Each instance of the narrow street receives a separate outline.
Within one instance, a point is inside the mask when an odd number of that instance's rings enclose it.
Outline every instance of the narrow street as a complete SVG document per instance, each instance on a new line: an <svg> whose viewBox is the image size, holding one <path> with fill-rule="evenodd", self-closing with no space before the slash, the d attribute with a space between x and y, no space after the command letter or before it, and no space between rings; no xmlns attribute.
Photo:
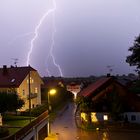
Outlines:
<svg viewBox="0 0 140 140"><path fill-rule="evenodd" d="M124 132L118 132L100 131L86 131L79 129L76 127L74 118L75 106L73 103L69 103L69 105L68 109L63 112L64 113L59 114L57 118L55 120L51 125L51 133L57 135L57 139L60 140L120 140L133 140L131 139L139 140L140 138L140 133Z"/></svg>
<svg viewBox="0 0 140 140"><path fill-rule="evenodd" d="M58 138L58 140L77 140L75 139L80 140L93 140L91 139L100 140L109 140L109 138L108 134L104 132L105 133L98 131L91 131L93 132L89 131L90 132L79 129L76 127L74 118L75 106L73 103L69 103L69 105L68 109L64 112L62 113L64 114L59 114L59 115L53 123L52 122L51 129L51 133L56 134Z"/></svg>

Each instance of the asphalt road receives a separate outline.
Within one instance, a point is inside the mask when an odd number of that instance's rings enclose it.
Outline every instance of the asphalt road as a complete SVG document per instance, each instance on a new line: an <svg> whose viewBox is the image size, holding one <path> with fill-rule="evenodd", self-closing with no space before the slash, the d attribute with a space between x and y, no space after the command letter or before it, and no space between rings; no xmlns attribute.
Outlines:
<svg viewBox="0 0 140 140"><path fill-rule="evenodd" d="M75 124L74 118L75 106L73 103L69 103L69 107L62 113L60 113L53 123L51 125L51 133L56 134L58 140L134 140L140 140L140 133L124 132L109 132L108 130L104 131L85 131L77 128Z"/></svg>

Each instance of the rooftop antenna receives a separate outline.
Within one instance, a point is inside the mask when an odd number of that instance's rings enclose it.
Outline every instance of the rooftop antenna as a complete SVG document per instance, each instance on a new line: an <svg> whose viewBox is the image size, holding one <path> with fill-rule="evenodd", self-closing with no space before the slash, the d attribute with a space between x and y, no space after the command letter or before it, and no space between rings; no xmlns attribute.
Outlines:
<svg viewBox="0 0 140 140"><path fill-rule="evenodd" d="M113 71L113 65L108 65L107 68L109 73L111 74Z"/></svg>
<svg viewBox="0 0 140 140"><path fill-rule="evenodd" d="M14 66L17 67L17 64L19 59L15 58L12 58L12 59L14 62Z"/></svg>

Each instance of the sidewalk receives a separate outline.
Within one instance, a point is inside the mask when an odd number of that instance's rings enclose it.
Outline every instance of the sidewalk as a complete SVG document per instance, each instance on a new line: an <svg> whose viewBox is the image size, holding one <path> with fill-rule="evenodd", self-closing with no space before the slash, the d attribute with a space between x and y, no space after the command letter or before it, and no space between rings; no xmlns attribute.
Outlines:
<svg viewBox="0 0 140 140"><path fill-rule="evenodd" d="M44 139L45 140L58 140L57 135L55 134L50 134L49 136Z"/></svg>

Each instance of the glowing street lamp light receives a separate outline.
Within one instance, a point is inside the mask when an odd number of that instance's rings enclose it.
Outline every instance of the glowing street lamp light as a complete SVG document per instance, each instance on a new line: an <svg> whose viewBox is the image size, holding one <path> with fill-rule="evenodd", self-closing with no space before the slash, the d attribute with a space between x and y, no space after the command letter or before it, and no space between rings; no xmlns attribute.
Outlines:
<svg viewBox="0 0 140 140"><path fill-rule="evenodd" d="M50 95L55 95L56 93L56 89L51 89L49 92Z"/></svg>

